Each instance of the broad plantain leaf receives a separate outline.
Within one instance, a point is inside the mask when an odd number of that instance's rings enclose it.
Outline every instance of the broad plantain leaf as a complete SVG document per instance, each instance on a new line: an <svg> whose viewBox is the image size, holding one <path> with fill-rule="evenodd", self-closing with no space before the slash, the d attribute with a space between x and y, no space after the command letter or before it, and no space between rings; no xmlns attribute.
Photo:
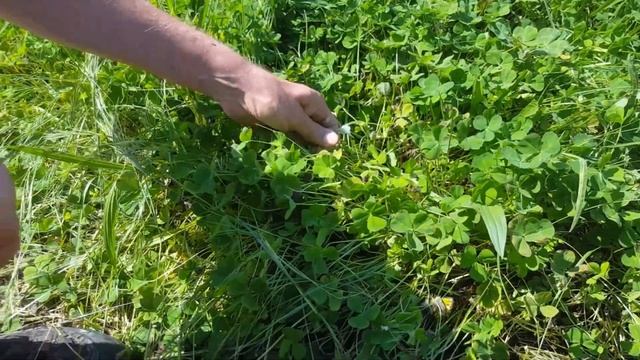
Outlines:
<svg viewBox="0 0 640 360"><path fill-rule="evenodd" d="M505 214L501 205L489 206L483 205L477 207L477 211L481 216L484 222L492 243L499 257L504 257L507 232L507 224Z"/></svg>

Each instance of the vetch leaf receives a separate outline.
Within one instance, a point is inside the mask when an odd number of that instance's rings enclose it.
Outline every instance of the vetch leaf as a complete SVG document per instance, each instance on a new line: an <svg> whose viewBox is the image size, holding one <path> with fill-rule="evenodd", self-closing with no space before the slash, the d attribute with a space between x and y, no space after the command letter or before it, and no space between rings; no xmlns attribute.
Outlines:
<svg viewBox="0 0 640 360"><path fill-rule="evenodd" d="M487 281L488 279L488 274L486 269L484 265L477 263L473 263L472 265L469 273L470 277L478 283L483 283Z"/></svg>
<svg viewBox="0 0 640 360"><path fill-rule="evenodd" d="M316 304L321 305L327 302L328 296L327 292L322 288L320 287L314 287L309 290L307 294Z"/></svg>
<svg viewBox="0 0 640 360"><path fill-rule="evenodd" d="M569 47L569 42L563 39L559 39L553 41L542 47L542 49L546 52L551 56L556 57L561 56L565 50Z"/></svg>
<svg viewBox="0 0 640 360"><path fill-rule="evenodd" d="M473 157L472 164L473 166L483 172L488 172L495 167L498 166L498 162L496 160L496 155L492 153L488 152L484 152L480 154Z"/></svg>
<svg viewBox="0 0 640 360"><path fill-rule="evenodd" d="M355 312L361 313L364 309L364 304L362 296L358 295L357 296L353 296L348 298L347 301L347 305L349 309Z"/></svg>
<svg viewBox="0 0 640 360"><path fill-rule="evenodd" d="M366 317L364 313L359 314L359 315L349 318L348 322L351 327L361 330L365 329L369 326L370 322L368 318Z"/></svg>
<svg viewBox="0 0 640 360"><path fill-rule="evenodd" d="M395 214L392 219L390 225L391 229L396 232L402 233L406 233L412 231L414 217L406 211L402 211Z"/></svg>
<svg viewBox="0 0 640 360"><path fill-rule="evenodd" d="M426 235L431 234L435 231L434 227L435 225L434 221L428 217L427 213L421 212L415 213L417 214L412 214L413 218L413 228L414 232Z"/></svg>
<svg viewBox="0 0 640 360"><path fill-rule="evenodd" d="M412 235L408 237L408 244L410 249L413 250L420 252L420 251L424 250L424 245L420 239L414 234L412 234Z"/></svg>
<svg viewBox="0 0 640 360"><path fill-rule="evenodd" d="M387 221L379 217L371 215L370 214L367 220L367 227L370 232L376 232L381 230L385 228L387 224Z"/></svg>
<svg viewBox="0 0 640 360"><path fill-rule="evenodd" d="M476 135L472 135L464 139L460 144L461 147L465 150L477 150L481 148L484 143L485 140L481 137Z"/></svg>
<svg viewBox="0 0 640 360"><path fill-rule="evenodd" d="M381 309L380 306L376 305L374 305L369 308L365 310L362 314L368 318L369 320L373 320L378 317L379 314Z"/></svg>
<svg viewBox="0 0 640 360"><path fill-rule="evenodd" d="M466 231L467 229L463 226L465 225L458 224L454 229L452 235L452 239L457 243L461 244L465 244L469 242L470 238Z"/></svg>
<svg viewBox="0 0 640 360"><path fill-rule="evenodd" d="M435 159L441 155L448 153L449 149L457 146L457 139L451 136L448 129L446 127L436 126L431 128L425 127L421 124L415 124L409 129L412 134L412 138L429 159Z"/></svg>
<svg viewBox="0 0 640 360"><path fill-rule="evenodd" d="M467 78L467 73L462 69L459 68L454 70L449 74L450 79L456 84L463 84L466 82Z"/></svg>
<svg viewBox="0 0 640 360"><path fill-rule="evenodd" d="M606 112L605 115L606 120L610 123L616 123L621 124L624 122L625 112L624 110L628 103L628 98L622 98L611 106Z"/></svg>
<svg viewBox="0 0 640 360"><path fill-rule="evenodd" d="M538 31L536 27L530 25L523 27L519 26L515 28L513 33L513 37L517 39L526 45L533 45L537 37Z"/></svg>
<svg viewBox="0 0 640 360"><path fill-rule="evenodd" d="M487 128L487 121L485 117L483 116L476 116L473 121L473 127L477 130L481 131Z"/></svg>
<svg viewBox="0 0 640 360"><path fill-rule="evenodd" d="M520 237L524 242L530 242L541 243L548 239L552 238L555 234L555 230L553 224L547 219L524 218L526 219L518 221L513 231L514 244L518 242Z"/></svg>
<svg viewBox="0 0 640 360"><path fill-rule="evenodd" d="M560 251L555 253L551 265L552 270L558 274L563 275L572 267L575 262L575 254L570 250L566 250L564 251Z"/></svg>
<svg viewBox="0 0 640 360"><path fill-rule="evenodd" d="M513 235L512 241L514 246L520 255L524 256L525 257L531 257L532 255L532 251L525 238L526 237L514 236Z"/></svg>
<svg viewBox="0 0 640 360"><path fill-rule="evenodd" d="M634 211L626 211L623 216L623 220L624 220L627 222L631 222L635 221L640 220L640 212Z"/></svg>
<svg viewBox="0 0 640 360"><path fill-rule="evenodd" d="M419 85L423 92L425 96L432 97L437 97L440 93L440 89L441 83L438 76L435 74L431 74L426 79L422 79L419 81Z"/></svg>
<svg viewBox="0 0 640 360"><path fill-rule="evenodd" d="M320 177L320 178L331 179L335 177L335 172L332 168L333 165L331 157L329 155L320 156L316 157L313 168L313 173Z"/></svg>
<svg viewBox="0 0 640 360"><path fill-rule="evenodd" d="M476 249L472 246L466 246L462 254L460 261L460 266L465 269L468 268L473 265L476 261L476 255L477 257Z"/></svg>
<svg viewBox="0 0 640 360"><path fill-rule="evenodd" d="M543 135L542 140L541 149L540 147L540 152L549 156L552 156L557 154L560 152L561 148L560 142L558 136L552 132L548 132Z"/></svg>
<svg viewBox="0 0 640 360"><path fill-rule="evenodd" d="M481 285L477 288L477 294L480 295L480 302L486 309L492 308L498 303L501 297L501 288L497 286L494 282L488 282Z"/></svg>
<svg viewBox="0 0 640 360"><path fill-rule="evenodd" d="M621 258L621 263L627 267L632 268L640 268L640 257L639 257L635 255L623 254Z"/></svg>
<svg viewBox="0 0 640 360"><path fill-rule="evenodd" d="M629 324L629 331L632 337L635 341L640 342L640 324L636 323L632 323L634 324Z"/></svg>
<svg viewBox="0 0 640 360"><path fill-rule="evenodd" d="M494 132L498 132L503 124L503 121L501 116L499 115L494 115L490 120L488 125L488 129Z"/></svg>
<svg viewBox="0 0 640 360"><path fill-rule="evenodd" d="M506 245L507 225L506 219L503 208L499 205L491 206L482 205L477 207L477 210L481 216L485 224L487 231L499 257L504 257L505 245Z"/></svg>
<svg viewBox="0 0 640 360"><path fill-rule="evenodd" d="M536 40L538 44L544 46L550 43L558 38L561 34L557 29L551 28L541 28L538 33Z"/></svg>
<svg viewBox="0 0 640 360"><path fill-rule="evenodd" d="M548 318L552 318L559 314L559 310L554 306L550 305L540 306L540 313L544 316Z"/></svg>
<svg viewBox="0 0 640 360"><path fill-rule="evenodd" d="M239 136L239 140L242 142L246 142L251 140L252 138L253 133L252 128L246 127L244 127L241 132Z"/></svg>
<svg viewBox="0 0 640 360"><path fill-rule="evenodd" d="M488 64L497 65L501 63L502 61L502 57L503 51L500 51L494 47L492 48L486 52L485 57L486 60Z"/></svg>
<svg viewBox="0 0 640 360"><path fill-rule="evenodd" d="M379 315L380 309L379 305L375 305L365 310L358 315L350 318L348 322L350 326L355 328L361 330L365 329L369 327L371 321L375 319Z"/></svg>
<svg viewBox="0 0 640 360"><path fill-rule="evenodd" d="M350 49L351 49L357 46L358 42L357 40L352 37L348 35L347 35L343 38L342 43L342 44L345 48Z"/></svg>

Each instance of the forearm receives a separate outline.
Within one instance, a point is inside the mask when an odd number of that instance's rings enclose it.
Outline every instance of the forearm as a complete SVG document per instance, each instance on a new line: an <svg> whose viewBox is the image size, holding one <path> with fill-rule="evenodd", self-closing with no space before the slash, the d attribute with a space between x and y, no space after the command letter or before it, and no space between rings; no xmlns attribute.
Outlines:
<svg viewBox="0 0 640 360"><path fill-rule="evenodd" d="M15 254L19 248L19 236L18 223L15 210L16 204L15 197L15 193L12 181L5 167L0 162L0 266L6 264Z"/></svg>
<svg viewBox="0 0 640 360"><path fill-rule="evenodd" d="M14 219L4 219L0 220L0 231L3 231L0 234L0 267L8 263L15 255L19 249L19 235L17 225L17 219L13 218Z"/></svg>
<svg viewBox="0 0 640 360"><path fill-rule="evenodd" d="M126 63L148 71L168 80L204 93L220 100L220 96L239 96L230 92L227 85L234 82L234 78L243 75L247 66L247 61L220 42L166 14L144 0L2 0L0 4L0 16L30 30L38 35L58 41L71 47L90 52Z"/></svg>
<svg viewBox="0 0 640 360"><path fill-rule="evenodd" d="M225 112L233 119L247 125L262 123L278 130L296 132L309 141L323 147L332 147L337 145L339 139L336 131L340 125L320 94L306 86L279 79L272 74L250 63L223 44L155 8L145 0L0 0L0 16L45 37L56 40L69 46L121 61L148 71L168 80L201 92L217 100Z"/></svg>

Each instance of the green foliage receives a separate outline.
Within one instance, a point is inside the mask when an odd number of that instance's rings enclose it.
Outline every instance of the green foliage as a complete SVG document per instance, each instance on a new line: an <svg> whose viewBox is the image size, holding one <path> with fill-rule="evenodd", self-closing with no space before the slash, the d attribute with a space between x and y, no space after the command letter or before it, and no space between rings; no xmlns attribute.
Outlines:
<svg viewBox="0 0 640 360"><path fill-rule="evenodd" d="M0 325L3 331L55 320L109 331L146 357L415 359L454 358L483 359L532 358L619 358L640 356L640 207L640 136L639 99L640 1L455 1L451 0L221 1L169 0L155 3L237 48L240 52L291 80L304 82L321 91L344 126L341 147L319 152L262 128L246 129L230 122L212 101L125 66L60 48L7 25L0 28L0 152L16 179L23 230L22 258L0 273Z"/></svg>
<svg viewBox="0 0 640 360"><path fill-rule="evenodd" d="M503 208L498 205L494 206L481 206L477 208L484 222L488 232L492 243L497 252L499 257L503 257L504 255L506 241L507 225Z"/></svg>

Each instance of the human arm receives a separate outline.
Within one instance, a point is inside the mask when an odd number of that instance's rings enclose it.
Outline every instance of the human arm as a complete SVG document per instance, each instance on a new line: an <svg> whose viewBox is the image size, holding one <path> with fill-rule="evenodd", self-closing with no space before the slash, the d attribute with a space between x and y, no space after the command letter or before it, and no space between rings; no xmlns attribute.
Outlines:
<svg viewBox="0 0 640 360"><path fill-rule="evenodd" d="M18 223L15 210L16 203L15 196L15 192L12 181L5 167L0 162L0 266L6 264L15 254L19 248L19 236Z"/></svg>
<svg viewBox="0 0 640 360"><path fill-rule="evenodd" d="M230 117L244 124L262 123L278 130L297 133L307 140L323 147L334 147L338 141L337 129L339 125L320 94L306 86L279 79L267 71L247 61L228 47L203 33L156 8L145 0L2 0L0 4L0 16L39 35L78 49L87 51L138 67L170 81L203 93L217 100Z"/></svg>

